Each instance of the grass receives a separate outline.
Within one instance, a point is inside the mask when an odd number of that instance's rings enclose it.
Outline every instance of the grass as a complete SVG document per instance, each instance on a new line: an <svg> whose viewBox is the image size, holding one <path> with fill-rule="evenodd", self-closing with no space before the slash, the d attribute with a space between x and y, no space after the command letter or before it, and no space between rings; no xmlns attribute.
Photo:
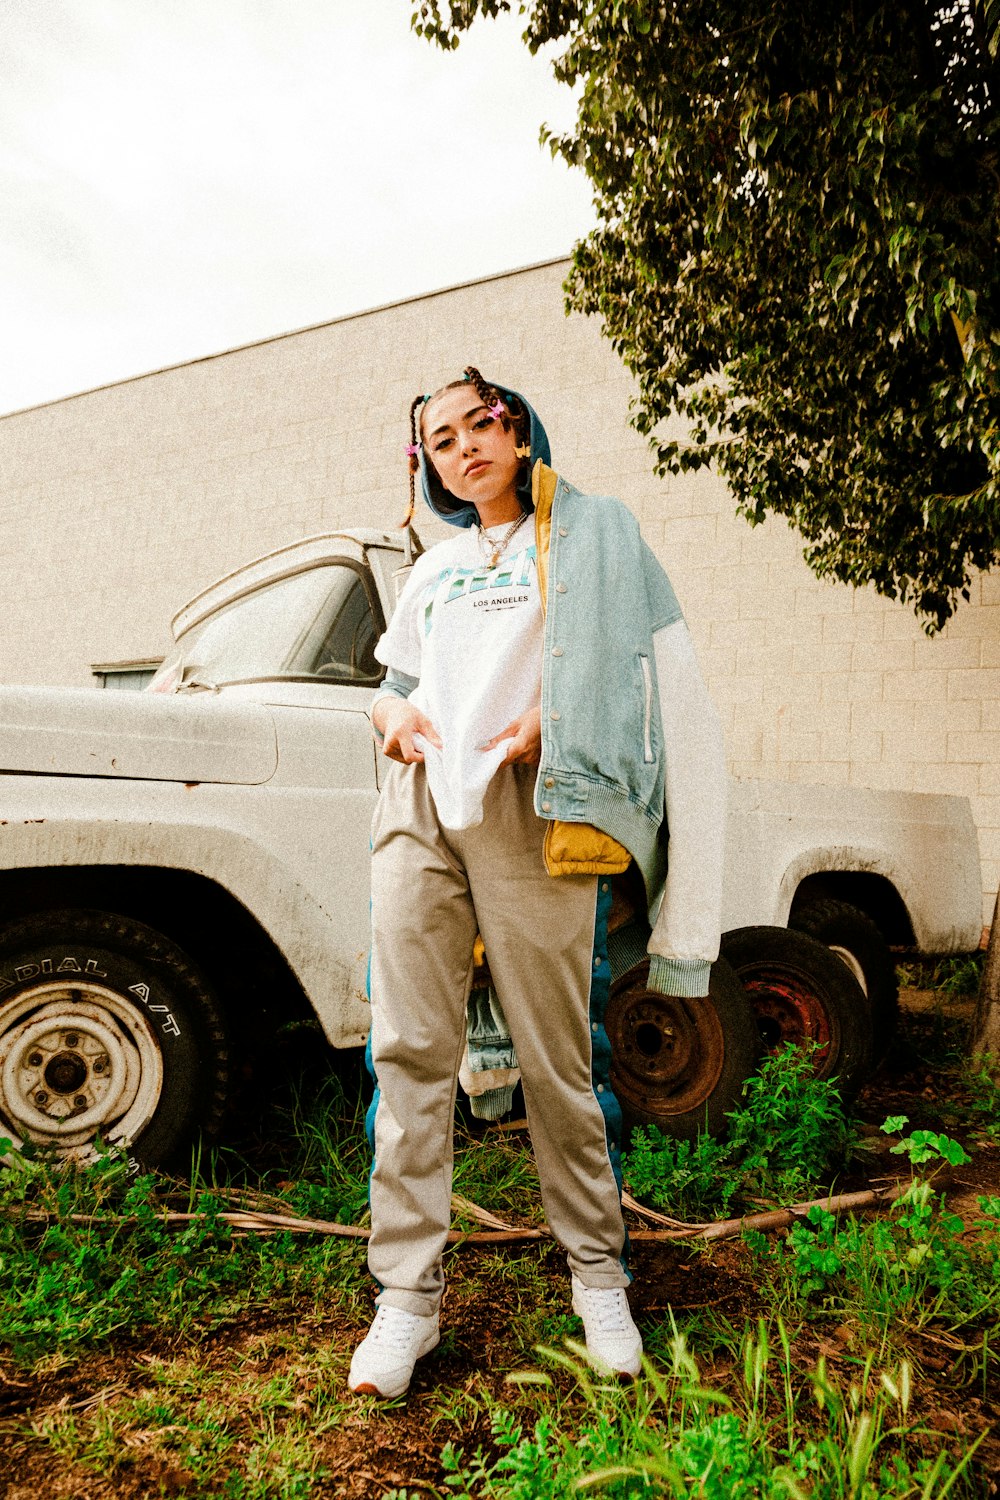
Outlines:
<svg viewBox="0 0 1000 1500"><path fill-rule="evenodd" d="M145 1390L81 1416L69 1411L55 1411L32 1424L35 1436L54 1454L94 1473L126 1477L139 1465L159 1473L164 1484L181 1484L180 1494L297 1500L310 1494L312 1484L323 1475L315 1459L316 1440L341 1421L343 1402L329 1399L328 1358L320 1354L298 1362L282 1376L258 1375L237 1358L231 1373L209 1375L193 1360L152 1361Z"/></svg>
<svg viewBox="0 0 1000 1500"><path fill-rule="evenodd" d="M835 1500L973 1500L997 1469L997 1447L972 1451L1000 1400L994 1333L1000 1296L1000 1197L983 1192L970 1220L949 1211L941 1181L978 1153L995 1153L999 1095L987 1071L970 1072L948 1036L933 1131L896 1116L876 1139L881 1165L916 1175L915 1186L891 1212L863 1218L814 1210L785 1234L711 1246L640 1247L639 1316L650 1360L632 1389L602 1384L581 1360L560 1256L553 1246L451 1251L441 1351L422 1364L409 1399L382 1407L348 1397L344 1382L351 1349L371 1314L371 1287L358 1241L234 1235L218 1214L250 1189L305 1215L363 1223L368 1167L358 1102L333 1079L310 1076L260 1122L262 1141L197 1161L189 1181L130 1176L113 1155L83 1173L23 1157L0 1175L0 1373L25 1394L22 1413L0 1423L0 1475L53 1498L88 1493L89 1476L103 1475L117 1496L244 1497L380 1496L515 1500L582 1495ZM639 1136L626 1160L630 1188L671 1213L733 1212L826 1189L837 1174L858 1171L860 1135L830 1085L817 1085L802 1057L774 1058L749 1090L726 1141L679 1143ZM510 1221L539 1222L538 1180L522 1138L491 1131L457 1138L455 1191ZM162 1222L165 1205L197 1209L204 1217L178 1233Z"/></svg>
<svg viewBox="0 0 1000 1500"><path fill-rule="evenodd" d="M885 1495L918 1495L924 1500L960 1493L974 1450L953 1459L934 1439L934 1432L910 1420L914 1378L908 1362L879 1369L870 1357L845 1382L830 1373L823 1359L805 1379L800 1374L785 1323L760 1321L738 1346L738 1376L727 1391L707 1382L685 1336L674 1327L669 1349L659 1369L648 1362L643 1377L631 1391L597 1381L579 1351L541 1350L544 1362L564 1375L561 1383L543 1370L531 1379L531 1390L542 1395L544 1408L527 1430L523 1413L498 1403L492 1413L492 1434L498 1454L449 1445L442 1455L448 1489L460 1500L557 1500L592 1492L612 1497L702 1496L702 1500L756 1500L760 1497L789 1497L793 1500L878 1500Z"/></svg>
<svg viewBox="0 0 1000 1500"><path fill-rule="evenodd" d="M985 951L977 951L969 954L944 957L937 959L915 957L897 966L897 977L901 986L909 988L935 990L944 995L957 996L974 995L978 992L985 958Z"/></svg>

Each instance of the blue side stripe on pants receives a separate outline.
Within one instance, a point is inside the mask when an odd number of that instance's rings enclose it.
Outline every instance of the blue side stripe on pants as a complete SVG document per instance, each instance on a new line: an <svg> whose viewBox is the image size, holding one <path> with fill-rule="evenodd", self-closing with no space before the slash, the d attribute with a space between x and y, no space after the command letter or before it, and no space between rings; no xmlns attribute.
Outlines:
<svg viewBox="0 0 1000 1500"><path fill-rule="evenodd" d="M608 956L608 924L612 903L611 880L598 878L594 944L589 1010L591 1030L593 1088L604 1118L608 1154L620 1197L623 1189L621 1159L622 1111L610 1081L612 1050L604 1022L610 994L611 968ZM625 1253L622 1258L622 1267L632 1280L626 1262L629 1246L626 1230Z"/></svg>

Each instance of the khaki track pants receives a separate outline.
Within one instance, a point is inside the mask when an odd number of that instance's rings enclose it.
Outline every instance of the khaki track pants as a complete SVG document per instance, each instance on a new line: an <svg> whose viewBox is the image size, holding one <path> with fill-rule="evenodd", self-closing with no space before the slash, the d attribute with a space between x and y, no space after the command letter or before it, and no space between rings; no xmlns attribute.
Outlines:
<svg viewBox="0 0 1000 1500"><path fill-rule="evenodd" d="M590 1004L598 879L592 876L550 878L541 857L545 823L533 810L534 767L502 767L487 790L482 825L458 831L440 828L422 765L392 765L373 820L372 940L372 1059L376 1078L369 1267L382 1288L378 1302L423 1315L437 1310L443 1289L442 1255L450 1219L454 1110L476 931L482 933L492 976L516 1046L545 1215L575 1274L590 1287L622 1287L629 1282L622 1263L625 1235L602 1109L593 1089Z"/></svg>

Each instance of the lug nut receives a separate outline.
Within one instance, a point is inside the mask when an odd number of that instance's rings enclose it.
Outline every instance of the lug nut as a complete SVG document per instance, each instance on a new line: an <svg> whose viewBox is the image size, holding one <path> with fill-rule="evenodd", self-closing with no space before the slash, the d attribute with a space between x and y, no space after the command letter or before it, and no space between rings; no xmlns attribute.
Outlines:
<svg viewBox="0 0 1000 1500"><path fill-rule="evenodd" d="M28 1064L32 1067L37 1067L41 1065L43 1060L42 1053L35 1051L28 1056Z"/></svg>
<svg viewBox="0 0 1000 1500"><path fill-rule="evenodd" d="M85 1095L80 1094L74 1097L74 1106L78 1109L82 1109L86 1107L88 1101Z"/></svg>
<svg viewBox="0 0 1000 1500"><path fill-rule="evenodd" d="M38 1090L34 1096L36 1104L43 1105L48 1101L48 1096L47 1092L43 1090Z"/></svg>
<svg viewBox="0 0 1000 1500"><path fill-rule="evenodd" d="M65 1045L69 1047L76 1047L79 1043L79 1036L75 1033L68 1033L64 1039Z"/></svg>
<svg viewBox="0 0 1000 1500"><path fill-rule="evenodd" d="M106 1067L106 1061L104 1058L100 1058L93 1063L92 1071L96 1074L104 1074Z"/></svg>

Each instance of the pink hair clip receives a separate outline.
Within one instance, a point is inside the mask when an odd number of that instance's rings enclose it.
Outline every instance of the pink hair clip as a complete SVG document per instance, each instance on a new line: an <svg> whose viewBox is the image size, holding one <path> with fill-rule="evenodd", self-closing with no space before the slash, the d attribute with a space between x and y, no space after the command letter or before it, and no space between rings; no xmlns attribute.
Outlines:
<svg viewBox="0 0 1000 1500"><path fill-rule="evenodd" d="M418 456L421 446L420 442L407 444L405 450L407 456L412 458Z"/></svg>
<svg viewBox="0 0 1000 1500"><path fill-rule="evenodd" d="M498 420L505 415L505 409L501 400L498 398L494 405L489 408L489 414L494 420Z"/></svg>

